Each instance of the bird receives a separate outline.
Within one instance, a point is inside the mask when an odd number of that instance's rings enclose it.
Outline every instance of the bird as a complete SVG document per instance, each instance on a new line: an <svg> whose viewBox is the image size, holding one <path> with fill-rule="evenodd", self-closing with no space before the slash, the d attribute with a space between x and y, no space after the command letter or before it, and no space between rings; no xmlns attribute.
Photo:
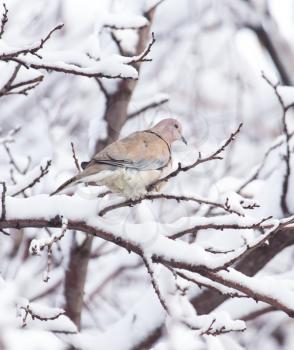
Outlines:
<svg viewBox="0 0 294 350"><path fill-rule="evenodd" d="M135 132L126 137L111 143L99 152L88 162L81 162L82 171L65 182L54 191L51 195L52 196L69 187L79 183L93 183L99 186L106 186L113 193L120 194L129 199L138 199L146 194L148 186L152 184L167 174L172 165L172 156L171 147L174 141L181 140L186 144L188 143L182 134L182 126L176 119L170 118L163 119L150 129Z"/></svg>

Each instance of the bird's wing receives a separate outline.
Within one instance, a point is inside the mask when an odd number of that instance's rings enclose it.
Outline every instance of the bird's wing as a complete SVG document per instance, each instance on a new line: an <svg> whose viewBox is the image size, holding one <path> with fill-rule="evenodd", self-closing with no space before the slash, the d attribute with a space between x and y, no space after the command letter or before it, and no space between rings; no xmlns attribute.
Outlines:
<svg viewBox="0 0 294 350"><path fill-rule="evenodd" d="M139 170L139 171L148 170L158 170L163 168L168 165L171 159L169 146L165 141L156 135L148 132L136 132L125 138L111 144L98 153L94 157L86 167L87 168L94 164L103 164L112 167L121 167Z"/></svg>

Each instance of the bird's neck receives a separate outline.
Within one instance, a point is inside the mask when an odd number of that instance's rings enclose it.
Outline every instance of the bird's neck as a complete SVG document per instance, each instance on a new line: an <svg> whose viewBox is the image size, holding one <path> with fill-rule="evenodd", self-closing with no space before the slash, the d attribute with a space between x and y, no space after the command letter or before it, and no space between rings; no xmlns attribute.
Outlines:
<svg viewBox="0 0 294 350"><path fill-rule="evenodd" d="M161 138L170 146L171 146L172 141L170 137L170 134L166 132L160 128L154 128L150 129L150 131L157 135Z"/></svg>

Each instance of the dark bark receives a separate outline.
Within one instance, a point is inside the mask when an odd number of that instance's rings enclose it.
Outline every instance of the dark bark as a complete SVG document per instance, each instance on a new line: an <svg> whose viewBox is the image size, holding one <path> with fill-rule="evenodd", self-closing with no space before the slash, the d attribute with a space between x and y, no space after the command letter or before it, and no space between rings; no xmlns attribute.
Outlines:
<svg viewBox="0 0 294 350"><path fill-rule="evenodd" d="M93 236L88 236L83 244L80 248L74 241L71 251L67 274L65 279L64 292L66 303L65 309L67 314L80 329L81 314L83 305L83 296L86 279L87 270L90 258ZM117 139L123 126L127 119L127 112L129 103L137 83L137 80L120 80L117 89L113 94L105 94L106 100L106 108L104 118L108 125L108 136L106 140L102 140L98 139L96 143L95 150L97 152L104 148L106 145L111 143ZM145 15L151 23L140 30L138 43L136 51L136 55L141 53L148 43L151 24L155 8ZM133 65L139 70L140 62Z"/></svg>
<svg viewBox="0 0 294 350"><path fill-rule="evenodd" d="M91 248L92 244L93 236L86 236L85 240L81 246L78 245L76 241L75 235L73 235L71 248L68 268L65 275L65 288L64 292L65 300L65 307L64 307L66 314L77 326L80 330L81 322L81 311L83 306L83 302L84 286L86 281L89 256L91 252Z"/></svg>

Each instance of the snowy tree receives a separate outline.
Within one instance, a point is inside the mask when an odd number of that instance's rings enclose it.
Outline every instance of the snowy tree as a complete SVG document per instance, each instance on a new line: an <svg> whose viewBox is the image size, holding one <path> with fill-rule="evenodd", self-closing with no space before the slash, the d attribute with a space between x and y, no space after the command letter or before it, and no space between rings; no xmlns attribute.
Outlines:
<svg viewBox="0 0 294 350"><path fill-rule="evenodd" d="M293 129L294 85L293 4L291 0L235 1L186 0L180 3L175 0L132 0L88 2L78 0L32 1L9 0L2 4L0 27L0 232L0 274L0 348L6 350L27 349L154 349L158 350L197 349L290 349L293 345L292 327L294 286L292 277L294 205L291 196L293 185ZM50 195L58 185L81 170L81 163L114 141L135 131L146 129L169 115L181 121L189 146L176 145L173 151L173 168L170 173L149 186L146 195L136 199L125 198L102 187L79 185L64 194ZM164 185L158 193L158 184Z"/></svg>

